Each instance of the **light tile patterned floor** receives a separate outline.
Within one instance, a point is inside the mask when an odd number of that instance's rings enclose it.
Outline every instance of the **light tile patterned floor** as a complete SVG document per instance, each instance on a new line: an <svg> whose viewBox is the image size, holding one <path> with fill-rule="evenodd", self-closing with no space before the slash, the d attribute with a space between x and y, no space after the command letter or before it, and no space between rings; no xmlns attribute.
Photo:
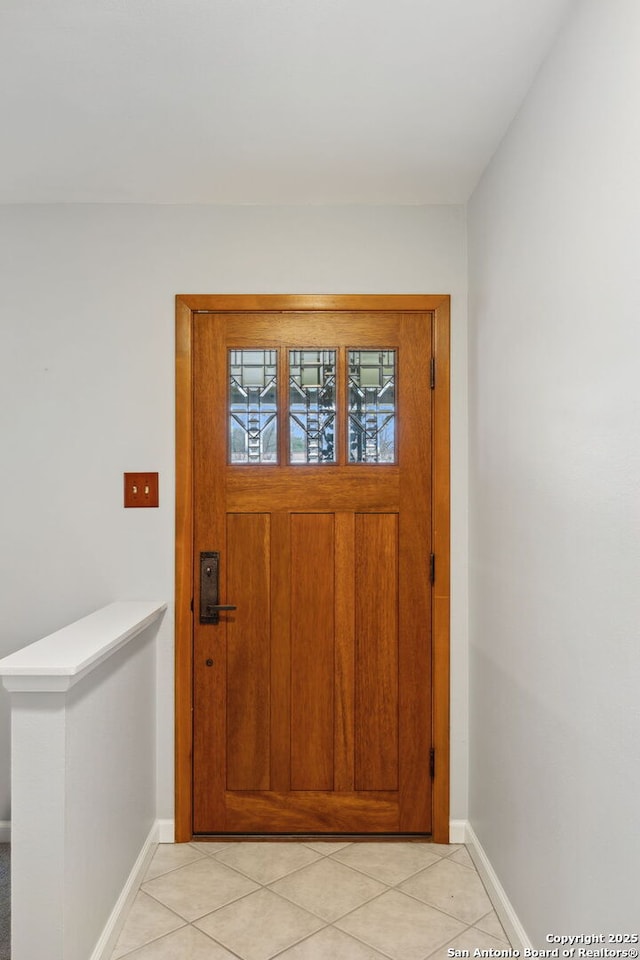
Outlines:
<svg viewBox="0 0 640 960"><path fill-rule="evenodd" d="M159 845L113 953L113 960L266 960L416 960L447 958L447 949L505 949L509 944L465 846L415 843L232 842Z"/></svg>

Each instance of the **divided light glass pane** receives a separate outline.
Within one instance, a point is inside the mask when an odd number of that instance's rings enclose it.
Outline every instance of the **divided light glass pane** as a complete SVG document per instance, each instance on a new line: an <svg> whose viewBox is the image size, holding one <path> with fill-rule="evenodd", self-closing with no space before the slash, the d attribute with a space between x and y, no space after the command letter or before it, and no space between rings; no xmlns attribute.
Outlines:
<svg viewBox="0 0 640 960"><path fill-rule="evenodd" d="M349 461L367 463L394 463L396 458L395 441L395 350L350 350L348 355Z"/></svg>
<svg viewBox="0 0 640 960"><path fill-rule="evenodd" d="M336 372L336 350L304 350L289 351L289 400L290 464L318 464L335 463Z"/></svg>
<svg viewBox="0 0 640 960"><path fill-rule="evenodd" d="M277 463L277 350L229 350L229 379L230 383L229 402L229 461L233 464Z"/></svg>

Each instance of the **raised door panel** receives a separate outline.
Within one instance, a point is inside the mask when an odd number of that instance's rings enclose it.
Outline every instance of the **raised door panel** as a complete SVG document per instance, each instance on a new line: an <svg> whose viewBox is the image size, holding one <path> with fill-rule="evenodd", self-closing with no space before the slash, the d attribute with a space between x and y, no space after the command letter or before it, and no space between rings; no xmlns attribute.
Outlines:
<svg viewBox="0 0 640 960"><path fill-rule="evenodd" d="M358 514L355 519L356 562L355 569L355 790L394 791L398 789L398 519L396 514Z"/></svg>
<svg viewBox="0 0 640 960"><path fill-rule="evenodd" d="M238 609L227 618L226 633L227 642L226 741L227 773L226 784L228 790L270 790L270 717L271 613L270 590L270 516L266 514L229 514L227 518L227 590Z"/></svg>
<svg viewBox="0 0 640 960"><path fill-rule="evenodd" d="M334 517L330 514L292 514L290 519L291 551L291 568L295 573L291 581L291 790L334 790L334 698L335 624L334 613L335 591L335 548Z"/></svg>

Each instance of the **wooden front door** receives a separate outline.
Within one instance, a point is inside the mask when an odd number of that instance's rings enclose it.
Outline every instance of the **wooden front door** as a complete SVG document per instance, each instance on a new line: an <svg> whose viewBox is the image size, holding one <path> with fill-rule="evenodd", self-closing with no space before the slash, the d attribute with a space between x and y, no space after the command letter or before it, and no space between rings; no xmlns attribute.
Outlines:
<svg viewBox="0 0 640 960"><path fill-rule="evenodd" d="M429 834L440 843L449 839L449 298L445 296L187 295L176 298L176 841L212 834ZM237 608L219 612L219 623L200 622L212 582L203 572L218 567L220 604Z"/></svg>
<svg viewBox="0 0 640 960"><path fill-rule="evenodd" d="M428 311L321 311L295 312L201 312L193 314L193 834L430 834L432 829L432 497L432 387L433 317ZM235 610L208 610L212 575L218 579L218 604Z"/></svg>

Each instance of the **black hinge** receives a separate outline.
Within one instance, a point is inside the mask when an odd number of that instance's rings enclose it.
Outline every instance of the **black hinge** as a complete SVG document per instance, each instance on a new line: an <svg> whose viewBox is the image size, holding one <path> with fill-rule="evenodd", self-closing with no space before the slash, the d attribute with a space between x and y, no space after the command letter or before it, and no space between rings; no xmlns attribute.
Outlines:
<svg viewBox="0 0 640 960"><path fill-rule="evenodd" d="M190 609L192 613L194 609L194 600L192 596L190 604Z"/></svg>
<svg viewBox="0 0 640 960"><path fill-rule="evenodd" d="M434 779L435 775L435 749L431 747L430 751L429 766L429 770L431 779Z"/></svg>
<svg viewBox="0 0 640 960"><path fill-rule="evenodd" d="M430 388L433 389L435 388L436 368L435 357L430 357Z"/></svg>
<svg viewBox="0 0 640 960"><path fill-rule="evenodd" d="M431 553L429 561L429 575L430 583L433 584L435 583L435 554Z"/></svg>

